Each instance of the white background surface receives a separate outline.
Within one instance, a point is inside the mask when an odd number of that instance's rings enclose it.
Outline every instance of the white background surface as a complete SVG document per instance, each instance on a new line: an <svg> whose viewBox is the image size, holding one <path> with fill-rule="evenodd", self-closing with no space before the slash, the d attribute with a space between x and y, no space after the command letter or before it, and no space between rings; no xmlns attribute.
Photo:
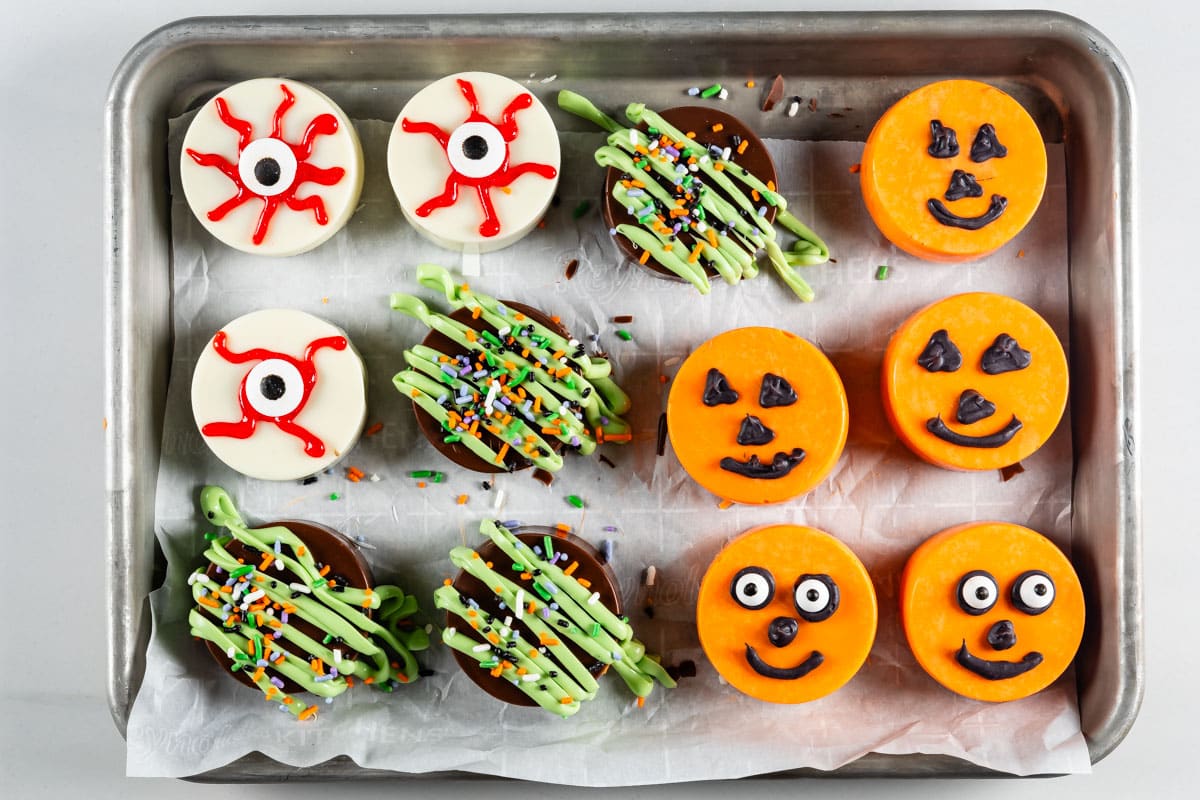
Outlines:
<svg viewBox="0 0 1200 800"><path fill-rule="evenodd" d="M0 795L7 797L208 797L233 790L165 780L132 780L124 778L124 745L105 708L104 584L102 412L102 235L100 166L103 104L109 78L124 53L145 34L172 19L197 14L425 11L430 7L408 2L349 2L341 6L307 0L183 3L134 0L85 8L51 2L5 4L0 36L0 237L3 280L0 284L0 418L3 561L0 674ZM1089 776L1029 781L855 781L753 782L713 786L646 787L620 792L626 798L720 794L921 797L971 791L975 797L1180 797L1194 793L1194 717L1200 710L1191 663L1198 654L1192 588L1200 550L1188 501L1197 495L1192 459L1200 450L1200 427L1191 418L1200 384L1196 368L1188 364L1200 278L1187 240L1200 207L1195 189L1197 112L1193 39L1200 12L1192 3L1107 1L1026 4L1056 8L1083 18L1110 38L1131 66L1137 102L1142 336L1141 354L1143 521L1147 692L1139 720L1126 741ZM552 794L537 787L474 781L464 784L396 783L365 785L257 787L253 793L262 797L373 796L481 793L501 797ZM497 3L487 10L600 11L603 4L586 0L565 6L555 2ZM479 9L479 0L441 0L435 8L442 12ZM930 7L927 3L843 3L841 9ZM819 9L810 2L757 2L752 6L774 10ZM955 8L1002 8L1002 3L948 3ZM719 9L727 3L697 1L688 7Z"/></svg>

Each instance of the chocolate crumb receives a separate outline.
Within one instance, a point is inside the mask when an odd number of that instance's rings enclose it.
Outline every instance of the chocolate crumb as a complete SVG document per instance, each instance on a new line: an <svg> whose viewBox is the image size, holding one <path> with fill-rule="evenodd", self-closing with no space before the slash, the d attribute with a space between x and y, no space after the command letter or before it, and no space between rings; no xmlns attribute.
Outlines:
<svg viewBox="0 0 1200 800"><path fill-rule="evenodd" d="M579 259L571 259L568 263L565 269L565 278L570 281L575 275L579 267Z"/></svg>
<svg viewBox="0 0 1200 800"><path fill-rule="evenodd" d="M620 315L613 317L613 324L624 324L631 323L635 320L633 315Z"/></svg>
<svg viewBox="0 0 1200 800"><path fill-rule="evenodd" d="M781 75L776 75L773 80L769 90L764 99L761 106L761 110L765 112L772 110L783 97L784 93L784 81Z"/></svg>
<svg viewBox="0 0 1200 800"><path fill-rule="evenodd" d="M533 478L547 486L550 486L554 480L553 474L544 469L538 468L533 471L532 476Z"/></svg>
<svg viewBox="0 0 1200 800"><path fill-rule="evenodd" d="M1003 482L1007 482L1017 475L1022 474L1025 470L1021 463L1017 462L1018 463L1006 466L1000 469L1001 478Z"/></svg>

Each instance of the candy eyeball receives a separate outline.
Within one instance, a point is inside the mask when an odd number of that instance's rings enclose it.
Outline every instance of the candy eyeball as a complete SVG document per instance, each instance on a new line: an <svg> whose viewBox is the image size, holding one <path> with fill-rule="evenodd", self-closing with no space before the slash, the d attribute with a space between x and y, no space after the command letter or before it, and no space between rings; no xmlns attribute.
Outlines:
<svg viewBox="0 0 1200 800"><path fill-rule="evenodd" d="M1048 574L1040 570L1032 570L1021 574L1013 584L1011 598L1014 606L1024 613L1031 615L1038 615L1048 610L1055 600L1055 589L1054 582Z"/></svg>
<svg viewBox="0 0 1200 800"><path fill-rule="evenodd" d="M984 614L994 606L999 596L998 586L994 577L985 571L979 570L974 570L963 576L959 583L957 594L959 604L963 611L971 615L976 616Z"/></svg>
<svg viewBox="0 0 1200 800"><path fill-rule="evenodd" d="M739 605L749 610L756 610L764 607L772 600L775 590L774 580L770 572L762 568L752 566L741 569L735 576L731 584L730 592L733 598Z"/></svg>
<svg viewBox="0 0 1200 800"><path fill-rule="evenodd" d="M793 592L795 607L800 616L809 622L819 622L827 619L837 611L840 599L838 585L829 575L804 574L797 579Z"/></svg>

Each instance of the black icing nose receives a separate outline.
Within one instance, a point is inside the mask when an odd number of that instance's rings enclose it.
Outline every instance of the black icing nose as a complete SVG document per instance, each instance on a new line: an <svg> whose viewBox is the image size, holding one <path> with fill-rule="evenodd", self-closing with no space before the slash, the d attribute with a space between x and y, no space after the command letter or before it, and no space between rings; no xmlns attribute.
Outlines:
<svg viewBox="0 0 1200 800"><path fill-rule="evenodd" d="M1006 620L1001 620L993 625L989 631L987 639L989 644L994 650L1001 651L1009 649L1015 645L1017 639L1012 621Z"/></svg>
<svg viewBox="0 0 1200 800"><path fill-rule="evenodd" d="M794 618L781 616L772 620L769 626L768 633L769 642L776 647L785 647L794 640L798 632L798 622Z"/></svg>
<svg viewBox="0 0 1200 800"><path fill-rule="evenodd" d="M972 389L967 389L961 393L956 410L956 420L961 424L968 425L989 418L994 414L996 409L995 405L978 392Z"/></svg>

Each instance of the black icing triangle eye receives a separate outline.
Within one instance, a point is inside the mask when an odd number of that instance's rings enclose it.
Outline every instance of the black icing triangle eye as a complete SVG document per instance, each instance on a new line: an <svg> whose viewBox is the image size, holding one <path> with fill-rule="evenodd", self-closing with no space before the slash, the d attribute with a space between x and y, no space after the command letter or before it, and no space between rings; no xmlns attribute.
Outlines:
<svg viewBox="0 0 1200 800"><path fill-rule="evenodd" d="M961 393L957 406L955 418L961 424L968 425L988 418L994 415L996 408L994 404L978 392L972 389L967 389Z"/></svg>
<svg viewBox="0 0 1200 800"><path fill-rule="evenodd" d="M947 330L941 328L932 335L927 345L917 359L917 363L928 372L955 372L962 366L961 350L950 340Z"/></svg>
<svg viewBox="0 0 1200 800"><path fill-rule="evenodd" d="M1022 370L1030 366L1032 359L1030 351L1022 349L1016 339L1005 333L1001 333L994 342L983 354L981 360L981 370L987 374L993 375Z"/></svg>
<svg viewBox="0 0 1200 800"><path fill-rule="evenodd" d="M733 404L738 400L739 394L730 386L726 377L716 368L710 368L707 374L702 401L705 405L710 407L725 404Z"/></svg>
<svg viewBox="0 0 1200 800"><path fill-rule="evenodd" d="M953 173L944 196L947 201L955 201L967 197L979 197L983 196L983 190L976 180L975 176L962 170L955 169Z"/></svg>
<svg viewBox="0 0 1200 800"><path fill-rule="evenodd" d="M980 128L971 146L970 153L970 158L973 162L981 163L993 158L1004 158L1007 154L1007 148L998 140L994 126L989 123L985 123Z"/></svg>
<svg viewBox="0 0 1200 800"><path fill-rule="evenodd" d="M736 440L739 445L762 445L771 442L775 437L775 433L763 424L760 418L747 414L740 427Z"/></svg>
<svg viewBox="0 0 1200 800"><path fill-rule="evenodd" d="M762 379L759 400L760 407L767 408L793 405L797 400L797 395L790 383L783 377L767 372Z"/></svg>
<svg viewBox="0 0 1200 800"><path fill-rule="evenodd" d="M956 157L960 151L955 129L944 126L938 119L930 120L930 128L932 141L927 151L931 157L942 159Z"/></svg>

